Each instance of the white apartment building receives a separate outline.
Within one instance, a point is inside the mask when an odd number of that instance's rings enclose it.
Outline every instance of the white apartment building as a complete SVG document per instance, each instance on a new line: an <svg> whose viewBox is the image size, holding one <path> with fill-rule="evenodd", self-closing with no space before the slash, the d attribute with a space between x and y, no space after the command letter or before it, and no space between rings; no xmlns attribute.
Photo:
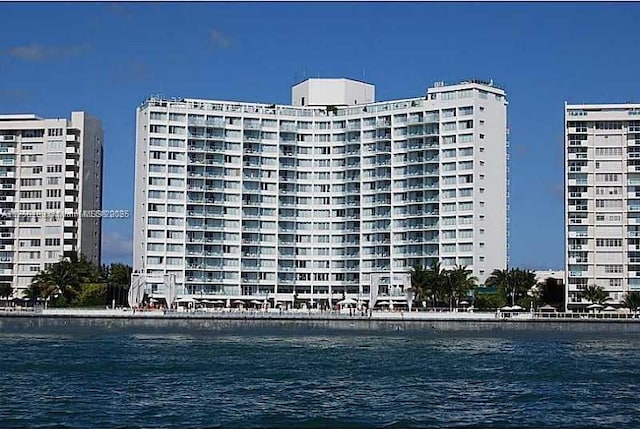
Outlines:
<svg viewBox="0 0 640 429"><path fill-rule="evenodd" d="M33 276L50 264L57 262L67 253L82 252L91 262L100 263L101 222L100 217L81 217L76 215L83 210L99 210L102 206L102 154L103 134L100 121L82 112L72 112L71 119L42 119L32 114L0 115L0 282L9 283L19 291L29 285Z"/></svg>
<svg viewBox="0 0 640 429"><path fill-rule="evenodd" d="M403 279L412 266L440 261L445 269L465 264L483 281L493 269L507 266L507 104L504 91L487 82L467 81L452 85L438 84L416 98L376 102L374 85L347 79L309 79L292 87L292 106L212 100L148 98L137 110L136 175L134 222L134 267L151 293L161 296L165 274L174 274L180 295L234 299L309 300L314 303L346 297L367 299L374 273L382 297L403 297Z"/></svg>
<svg viewBox="0 0 640 429"><path fill-rule="evenodd" d="M585 104L573 105L565 104L566 164L565 175L566 202L565 206L566 226L566 249L567 301L569 310L585 306L579 292L588 285L595 284L603 287L609 294L612 303L620 302L628 291L640 290L640 104Z"/></svg>

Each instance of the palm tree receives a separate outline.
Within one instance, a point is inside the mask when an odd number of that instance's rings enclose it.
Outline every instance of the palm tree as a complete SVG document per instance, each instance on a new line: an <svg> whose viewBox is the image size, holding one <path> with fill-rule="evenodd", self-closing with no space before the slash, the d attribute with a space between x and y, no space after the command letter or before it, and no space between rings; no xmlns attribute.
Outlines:
<svg viewBox="0 0 640 429"><path fill-rule="evenodd" d="M485 282L485 285L491 287L496 287L500 291L507 297L511 292L512 296L512 302L514 302L513 296L512 277L510 271L507 269L495 269L487 279Z"/></svg>
<svg viewBox="0 0 640 429"><path fill-rule="evenodd" d="M434 261L426 272L426 278L428 286L428 291L431 295L433 302L433 306L435 307L437 303L445 298L446 294L446 286L445 282L446 278L446 271L441 268L441 263L437 261Z"/></svg>
<svg viewBox="0 0 640 429"><path fill-rule="evenodd" d="M468 293L476 286L478 279L472 275L472 271L465 266L456 265L454 269L445 271L445 282L449 304L450 311L453 310L453 303L458 301L462 297L468 296Z"/></svg>
<svg viewBox="0 0 640 429"><path fill-rule="evenodd" d="M430 292L428 283L429 277L427 269L422 265L419 264L412 267L411 272L411 286L416 295L416 298L421 301L426 299L430 296Z"/></svg>
<svg viewBox="0 0 640 429"><path fill-rule="evenodd" d="M526 297L528 291L532 288L537 284L535 273L529 270L516 268L511 270L510 274L512 278L513 295L514 299L514 303L518 301L518 298L522 298Z"/></svg>
<svg viewBox="0 0 640 429"><path fill-rule="evenodd" d="M605 291L603 287L594 284L586 286L581 292L581 295L583 299L592 303L601 305L610 299L609 294Z"/></svg>
<svg viewBox="0 0 640 429"><path fill-rule="evenodd" d="M13 289L10 283L1 283L0 286L0 298L5 298L6 305L8 305L9 298L13 293Z"/></svg>
<svg viewBox="0 0 640 429"><path fill-rule="evenodd" d="M511 305L515 305L519 297L524 297L526 294L536 283L535 273L531 271L516 268L500 270L502 269L495 269L485 283L488 286L495 286L503 293L507 296L511 295Z"/></svg>
<svg viewBox="0 0 640 429"><path fill-rule="evenodd" d="M631 291L626 294L623 301L623 306L633 311L635 311L640 308L640 292L636 291Z"/></svg>
<svg viewBox="0 0 640 429"><path fill-rule="evenodd" d="M42 296L39 282L34 282L32 279L32 282L27 288L23 290L23 294L24 298L31 302L33 304Z"/></svg>

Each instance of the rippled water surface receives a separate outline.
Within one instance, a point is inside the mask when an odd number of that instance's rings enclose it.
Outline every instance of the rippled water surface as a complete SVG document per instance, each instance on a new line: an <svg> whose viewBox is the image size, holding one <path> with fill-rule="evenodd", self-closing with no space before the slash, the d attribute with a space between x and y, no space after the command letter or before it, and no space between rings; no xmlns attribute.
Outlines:
<svg viewBox="0 0 640 429"><path fill-rule="evenodd" d="M196 335L76 332L62 335L0 334L0 427L419 427L640 427L640 338L634 335L581 335L535 332L517 334L435 333L395 335L344 333L253 332L237 336L225 334Z"/></svg>

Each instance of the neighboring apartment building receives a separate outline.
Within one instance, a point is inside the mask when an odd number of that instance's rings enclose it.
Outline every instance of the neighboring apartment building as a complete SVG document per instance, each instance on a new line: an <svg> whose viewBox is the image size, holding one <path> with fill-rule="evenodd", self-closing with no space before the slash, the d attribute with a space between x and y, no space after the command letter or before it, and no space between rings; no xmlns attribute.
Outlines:
<svg viewBox="0 0 640 429"><path fill-rule="evenodd" d="M580 290L588 285L595 284L603 287L609 294L613 303L620 302L628 291L640 290L640 104L582 104L565 106L566 164L565 190L566 242L567 301L569 310L590 304L581 299Z"/></svg>
<svg viewBox="0 0 640 429"><path fill-rule="evenodd" d="M165 274L174 274L180 294L238 299L312 300L339 299L343 296L366 298L374 273L382 296L403 297L404 277L413 265L440 261L445 269L466 264L482 282L494 269L507 267L507 104L504 91L487 82L468 81L453 85L437 84L420 97L376 103L374 85L347 79L310 79L292 87L292 106L215 100L149 98L137 110L136 175L134 235L134 270L140 273L149 291L161 295Z"/></svg>
<svg viewBox="0 0 640 429"><path fill-rule="evenodd" d="M9 283L18 290L26 288L30 283L33 276L68 253L81 252L92 262L100 264L101 222L100 217L81 217L76 215L84 210L100 210L102 206L102 185L103 133L100 121L82 112L72 112L71 119L43 119L31 114L21 115L0 115L0 282ZM65 218L64 213L73 215Z"/></svg>

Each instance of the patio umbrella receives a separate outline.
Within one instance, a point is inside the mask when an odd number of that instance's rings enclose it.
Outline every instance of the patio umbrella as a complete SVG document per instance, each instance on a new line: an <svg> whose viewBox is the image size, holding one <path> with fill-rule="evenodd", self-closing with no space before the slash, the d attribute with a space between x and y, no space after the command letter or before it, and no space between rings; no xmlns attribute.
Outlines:
<svg viewBox="0 0 640 429"><path fill-rule="evenodd" d="M339 305L353 305L357 304L357 300L356 302L355 300L350 298L345 298L347 299L342 300L337 303Z"/></svg>
<svg viewBox="0 0 640 429"><path fill-rule="evenodd" d="M602 305L595 303L588 306L587 305L587 309L599 309L603 308L603 305Z"/></svg>
<svg viewBox="0 0 640 429"><path fill-rule="evenodd" d="M460 301L459 304L462 305L468 305L469 303L468 301L462 300L464 301Z"/></svg>
<svg viewBox="0 0 640 429"><path fill-rule="evenodd" d="M548 304L539 308L540 311L556 311L556 308Z"/></svg>
<svg viewBox="0 0 640 429"><path fill-rule="evenodd" d="M375 303L377 304L375 305L386 306L384 305L389 305L389 302L387 301L380 301Z"/></svg>
<svg viewBox="0 0 640 429"><path fill-rule="evenodd" d="M262 301L254 300L252 300L251 303L257 305L262 305L263 303Z"/></svg>
<svg viewBox="0 0 640 429"><path fill-rule="evenodd" d="M518 305L514 305L512 308L512 310L517 311L523 310L523 307L522 307Z"/></svg>
<svg viewBox="0 0 640 429"><path fill-rule="evenodd" d="M215 305L219 305L224 304L224 301L220 300L214 300L209 302Z"/></svg>
<svg viewBox="0 0 640 429"><path fill-rule="evenodd" d="M608 306L604 308L603 311L616 311L616 308L615 308L611 306Z"/></svg>
<svg viewBox="0 0 640 429"><path fill-rule="evenodd" d="M244 305L245 303L244 301L240 300L235 300L231 303L233 304L240 305Z"/></svg>
<svg viewBox="0 0 640 429"><path fill-rule="evenodd" d="M513 308L509 306L505 306L499 309L502 311L512 311L513 309Z"/></svg>

